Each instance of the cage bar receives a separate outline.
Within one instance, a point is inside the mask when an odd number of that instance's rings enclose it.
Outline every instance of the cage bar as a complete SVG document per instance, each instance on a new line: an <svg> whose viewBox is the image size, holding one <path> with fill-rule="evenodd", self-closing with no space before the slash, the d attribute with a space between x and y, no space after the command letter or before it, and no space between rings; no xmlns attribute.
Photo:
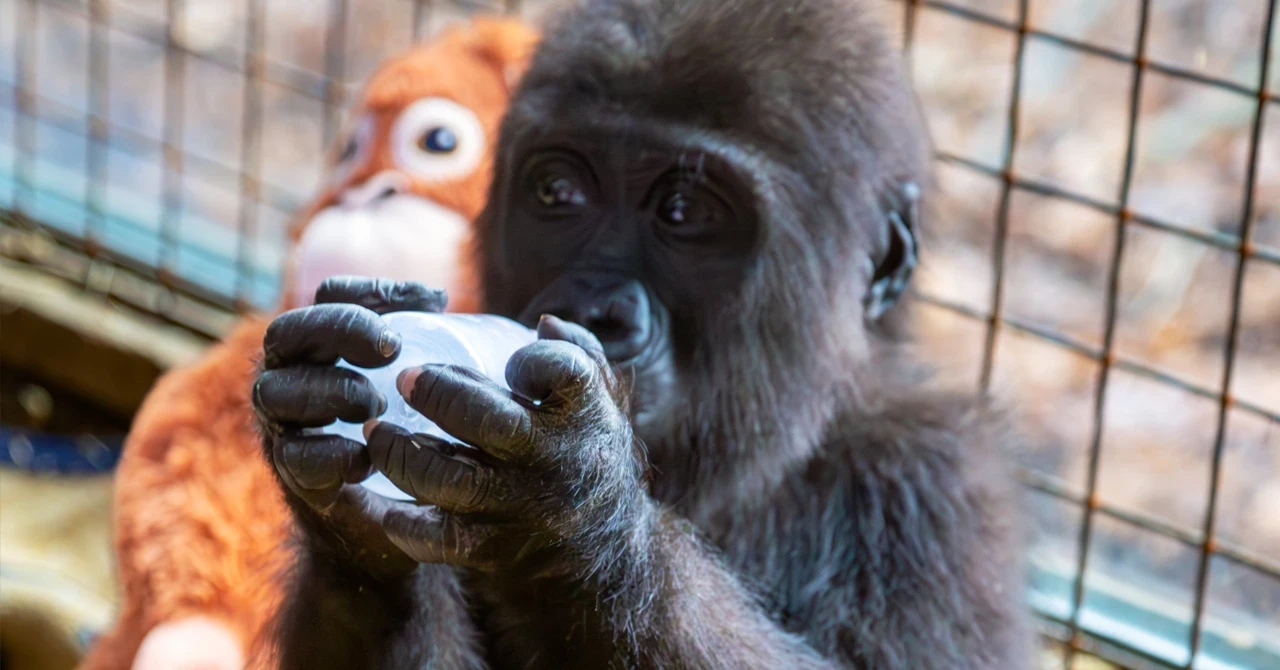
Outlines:
<svg viewBox="0 0 1280 670"><path fill-rule="evenodd" d="M1255 221L1255 197L1266 105L1265 91L1269 82L1270 64L1277 0L1270 0L1263 26L1258 85L1258 100L1252 122L1250 145L1243 197L1244 201L1236 262L1233 272L1231 306L1224 356L1220 398L1211 465L1208 498L1202 532L1203 542L1196 575L1187 667L1194 665L1201 645L1201 633L1209 576L1209 564L1214 553L1220 553L1215 533L1217 505L1221 480L1222 460L1225 449L1228 415L1233 403L1231 387L1236 361L1244 282Z"/></svg>
<svg viewBox="0 0 1280 670"><path fill-rule="evenodd" d="M325 151L331 145L338 131L338 119L345 100L346 56L346 28L348 13L348 0L330 0L325 41L326 54L325 63L325 79L324 120L322 134Z"/></svg>
<svg viewBox="0 0 1280 670"><path fill-rule="evenodd" d="M34 152L35 105L33 92L36 79L35 36L38 25L37 0L20 0L13 8L15 23L25 28L16 30L14 42L15 84L15 96L17 107L14 123L13 145L14 149L13 166L15 181L13 196L14 210L22 212L31 187L31 164Z"/></svg>
<svg viewBox="0 0 1280 670"><path fill-rule="evenodd" d="M985 392L989 389L996 351L996 345L1003 318L1005 256L1008 240L1010 208L1013 191L1012 178L1018 140L1023 76L1023 67L1029 16L1029 0L1018 0L1018 29L1013 61L1013 73L1006 119L1004 152L1001 171L1003 176L996 218L992 253L993 277L990 304L991 313L988 319L980 372L980 389Z"/></svg>
<svg viewBox="0 0 1280 670"><path fill-rule="evenodd" d="M422 39L424 35L428 33L430 26L430 22L434 8L434 3L430 0L413 0L413 17L412 15L413 27L412 38L416 42Z"/></svg>
<svg viewBox="0 0 1280 670"><path fill-rule="evenodd" d="M240 191L239 195L240 207L237 224L236 281L234 299L237 311L248 311L251 305L250 288L253 272L253 252L252 243L256 237L260 199L262 108L262 73L265 68L264 42L265 0L246 0L247 23L245 33L245 50L246 72L243 80L244 92L241 126Z"/></svg>
<svg viewBox="0 0 1280 670"><path fill-rule="evenodd" d="M173 289L180 234L180 214L183 203L183 174L186 166L183 149L185 77L186 71L185 55L174 37L172 26L184 26L184 0L166 0L165 7L166 20L171 29L167 31L164 47L163 112L162 142L161 146L163 171L162 178L162 199L160 217L160 243L157 278L164 289L158 310L167 314L173 307Z"/></svg>
<svg viewBox="0 0 1280 670"><path fill-rule="evenodd" d="M87 249L91 258L96 257L102 246L100 238L102 222L102 188L106 177L105 173L104 146L108 140L107 124L108 58L103 42L103 19L106 12L105 0L88 0L88 44L86 69L89 74L87 88L88 113L85 121L88 131L85 138L86 174L85 202L86 208L85 240ZM88 287L91 274L87 272L83 282Z"/></svg>

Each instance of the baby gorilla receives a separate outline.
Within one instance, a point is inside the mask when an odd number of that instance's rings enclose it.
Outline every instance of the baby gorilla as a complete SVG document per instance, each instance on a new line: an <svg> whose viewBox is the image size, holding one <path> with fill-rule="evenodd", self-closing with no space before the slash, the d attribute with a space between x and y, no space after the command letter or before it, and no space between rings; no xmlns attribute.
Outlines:
<svg viewBox="0 0 1280 670"><path fill-rule="evenodd" d="M517 353L507 370L510 392L466 369L433 365L402 374L399 392L466 447L372 423L365 445L309 430L336 420L363 421L379 414L386 401L358 374L332 365L340 357L363 367L387 364L399 345L378 314L399 310L440 310L445 296L419 285L347 278L322 285L315 306L283 314L270 328L254 397L269 454L298 521L304 546L277 636L283 668L528 667L1014 669L1030 667L1030 652L1002 430L981 399L931 390L903 347L904 305L896 305L915 265L920 186L928 183L928 145L893 49L856 0L779 1L598 0L572 11L548 32L504 123L489 206L477 224L487 309L538 327L540 340ZM376 468L431 508L381 499L355 484Z"/></svg>

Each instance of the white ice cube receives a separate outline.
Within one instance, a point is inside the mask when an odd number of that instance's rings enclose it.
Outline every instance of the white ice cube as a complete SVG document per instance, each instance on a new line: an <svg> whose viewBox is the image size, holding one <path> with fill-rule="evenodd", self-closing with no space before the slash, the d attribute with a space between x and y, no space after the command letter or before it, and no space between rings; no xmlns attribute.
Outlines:
<svg viewBox="0 0 1280 670"><path fill-rule="evenodd" d="M509 319L492 315L441 314L414 312L398 312L385 315L383 320L401 336L401 350L396 359L386 366L374 369L359 368L340 359L338 366L355 370L366 376L387 399L388 409L377 418L416 433L426 433L448 439L448 435L425 417L409 406L396 389L396 378L403 369L430 363L462 365L476 369L506 389L505 370L507 361L519 348L536 341L536 333ZM399 490L382 473L376 473L361 484L367 488L391 499L412 500L410 496ZM322 428L323 433L341 435L360 442L364 442L361 425L341 422Z"/></svg>

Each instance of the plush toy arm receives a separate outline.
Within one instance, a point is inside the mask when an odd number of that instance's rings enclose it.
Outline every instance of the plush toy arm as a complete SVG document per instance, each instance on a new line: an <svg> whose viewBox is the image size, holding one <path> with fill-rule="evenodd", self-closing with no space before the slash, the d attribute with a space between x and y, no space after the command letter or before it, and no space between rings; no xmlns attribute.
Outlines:
<svg viewBox="0 0 1280 670"><path fill-rule="evenodd" d="M289 518L274 479L263 459L248 405L248 391L266 323L248 319L197 365L168 374L148 396L135 419L117 472L114 507L116 556L123 603L114 628L97 641L80 666L86 670L140 668L151 659L170 669L190 667L241 667L254 652L249 646L272 616L281 598L280 575L292 559ZM190 665L211 655L220 661L213 665Z"/></svg>

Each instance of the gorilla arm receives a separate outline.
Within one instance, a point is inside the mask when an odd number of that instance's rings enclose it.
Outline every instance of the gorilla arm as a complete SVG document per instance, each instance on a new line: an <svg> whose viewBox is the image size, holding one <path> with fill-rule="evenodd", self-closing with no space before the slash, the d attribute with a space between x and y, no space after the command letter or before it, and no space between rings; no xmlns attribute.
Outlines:
<svg viewBox="0 0 1280 670"><path fill-rule="evenodd" d="M727 567L695 537L691 525L652 501L642 488L639 456L629 423L617 400L617 385L595 337L580 327L545 316L539 326L540 341L516 353L506 371L512 394L465 368L432 365L401 376L401 392L416 409L477 449L459 447L383 423L367 429L370 461L405 491L443 511L438 516L393 510L382 523L392 541L416 560L466 567L481 575L479 593L492 599L492 657L497 664L533 655L536 667L607 667L618 663L643 667L830 667L803 640L776 625Z"/></svg>
<svg viewBox="0 0 1280 670"><path fill-rule="evenodd" d="M284 667L306 667L305 659L346 660L349 667L389 667L453 648L478 665L470 623L456 599L456 582L424 579L422 570L449 577L448 566L464 567L476 577L467 585L480 601L489 662L498 667L728 667L1025 668L1026 646L1007 516L999 513L1008 482L994 459L1001 429L969 400L922 394L875 401L828 424L828 441L761 495L727 483L711 511L698 514L707 545L688 521L651 498L643 486L642 454L623 409L625 399L592 334L548 316L539 325L540 341L518 352L507 369L511 393L463 367L429 366L402 374L400 391L415 408L472 447L455 445L379 422L366 429L368 447L283 431L270 440L275 464L295 503L310 537L327 538L310 553L315 578L303 581L285 615ZM376 314L359 305L322 305L284 315L268 336L269 369L259 380L255 401L260 414L293 425L316 425L318 410L358 421L375 414L382 400L360 377L345 378L346 371L301 363L340 355L353 361L376 359L387 337ZM384 507L353 506L331 494L366 476L373 466L404 490L440 511L395 502ZM432 564L406 578L405 558Z"/></svg>
<svg viewBox="0 0 1280 670"><path fill-rule="evenodd" d="M281 612L275 641L280 670L318 668L349 669L382 668L388 670L406 668L487 668L475 649L476 640L456 576L448 566L426 565L394 578L374 578L334 559L328 551L307 550L297 566L296 587Z"/></svg>
<svg viewBox="0 0 1280 670"><path fill-rule="evenodd" d="M782 628L713 549L702 543L689 523L646 497L641 503L645 509L626 541L600 550L593 570L523 583L512 580L495 580L488 586L496 608L495 615L516 623L513 637L496 640L500 657L537 644L553 660L544 667L562 667L725 668L837 668L837 664L825 659L802 637Z"/></svg>
<svg viewBox="0 0 1280 670"><path fill-rule="evenodd" d="M444 295L421 287L380 281L353 281L339 277L324 281L316 293L316 306L285 312L270 325L263 340L264 369L254 386L253 399L267 459L280 482L303 539L297 565L274 631L269 634L282 670L297 668L484 668L477 639L455 572L447 566L417 564L388 542L378 523L394 503L367 490L357 484L368 476L371 467L363 445L339 437L307 434L306 428L326 425L336 420L361 421L379 413L385 402L362 375L330 366L340 357L369 367L385 364L398 354L398 336L382 326L377 314L406 310L438 312L444 308Z"/></svg>

